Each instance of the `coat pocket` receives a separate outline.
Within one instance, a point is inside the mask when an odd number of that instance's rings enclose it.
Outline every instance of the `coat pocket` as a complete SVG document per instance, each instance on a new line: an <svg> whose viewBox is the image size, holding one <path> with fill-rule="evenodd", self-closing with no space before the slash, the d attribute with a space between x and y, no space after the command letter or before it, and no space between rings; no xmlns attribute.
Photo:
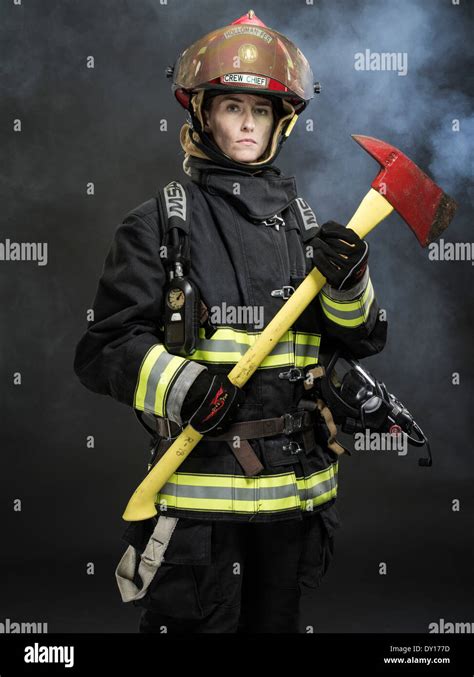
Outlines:
<svg viewBox="0 0 474 677"><path fill-rule="evenodd" d="M325 575L334 556L335 532L340 526L340 520L337 508L333 505L313 515L304 517L305 523L305 537L299 567L299 583L301 587L318 588Z"/></svg>
<svg viewBox="0 0 474 677"><path fill-rule="evenodd" d="M162 562L155 574L144 597L132 603L171 618L190 619L199 619L208 614L215 605L221 602L215 569L212 563L211 553L212 541L212 522L207 522L180 518L164 553ZM129 543L132 539L141 553L146 546L150 526L137 524L132 535L132 530L128 533Z"/></svg>

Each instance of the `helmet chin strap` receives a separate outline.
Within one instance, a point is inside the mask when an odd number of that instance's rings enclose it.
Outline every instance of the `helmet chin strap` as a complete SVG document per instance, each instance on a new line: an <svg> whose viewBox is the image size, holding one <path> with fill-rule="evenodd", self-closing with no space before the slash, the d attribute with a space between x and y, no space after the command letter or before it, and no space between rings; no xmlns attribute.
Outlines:
<svg viewBox="0 0 474 677"><path fill-rule="evenodd" d="M223 166L229 168L254 173L263 169L271 168L273 163L280 152L282 144L287 137L281 137L276 150L271 159L267 162L257 165L253 165L250 163L240 162L225 154L205 132L199 132L195 130L198 133L200 141L193 140L194 145L201 150L214 161ZM189 133L191 136L193 131L190 127Z"/></svg>

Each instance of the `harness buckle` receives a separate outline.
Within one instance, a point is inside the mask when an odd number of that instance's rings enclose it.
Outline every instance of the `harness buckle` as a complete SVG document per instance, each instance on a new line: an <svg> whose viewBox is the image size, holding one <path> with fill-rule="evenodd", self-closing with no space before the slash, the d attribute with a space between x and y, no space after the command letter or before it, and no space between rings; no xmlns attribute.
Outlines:
<svg viewBox="0 0 474 677"><path fill-rule="evenodd" d="M305 410L301 410L292 413L288 413L284 414L284 423L285 423L283 431L284 434L289 435L293 433L301 430L303 426L304 420Z"/></svg>
<svg viewBox="0 0 474 677"><path fill-rule="evenodd" d="M287 379L291 382L295 382L306 378L305 374L301 369L296 367L292 367L289 371L285 372L279 372L279 379Z"/></svg>
<svg viewBox="0 0 474 677"><path fill-rule="evenodd" d="M294 287L289 285L285 285L280 289L276 289L271 292L271 296L276 297L280 297L286 300L295 292L295 288Z"/></svg>

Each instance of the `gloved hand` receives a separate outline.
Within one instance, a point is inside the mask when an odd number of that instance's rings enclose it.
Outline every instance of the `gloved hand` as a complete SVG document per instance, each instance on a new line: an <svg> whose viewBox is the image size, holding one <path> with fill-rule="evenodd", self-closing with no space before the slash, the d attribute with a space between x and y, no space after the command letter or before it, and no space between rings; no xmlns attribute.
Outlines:
<svg viewBox="0 0 474 677"><path fill-rule="evenodd" d="M181 407L181 418L191 424L194 429L203 434L213 431L217 435L225 431L233 420L238 409L245 399L243 390L232 384L225 374L218 374L212 377L207 370L199 375L188 392Z"/></svg>
<svg viewBox="0 0 474 677"><path fill-rule="evenodd" d="M369 252L369 245L353 231L332 220L323 224L315 237L308 241L308 245L312 247L312 258L314 264L326 278L330 285L338 290L347 289L355 285L363 276L367 267L367 263Z"/></svg>

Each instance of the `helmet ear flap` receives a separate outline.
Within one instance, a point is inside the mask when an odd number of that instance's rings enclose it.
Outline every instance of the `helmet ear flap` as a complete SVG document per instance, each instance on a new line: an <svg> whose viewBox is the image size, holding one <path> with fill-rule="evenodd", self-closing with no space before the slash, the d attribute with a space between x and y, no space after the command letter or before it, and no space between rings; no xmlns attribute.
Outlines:
<svg viewBox="0 0 474 677"><path fill-rule="evenodd" d="M175 92L175 96L176 98L183 107L187 110L189 108L190 100L190 94L181 89L177 89Z"/></svg>

